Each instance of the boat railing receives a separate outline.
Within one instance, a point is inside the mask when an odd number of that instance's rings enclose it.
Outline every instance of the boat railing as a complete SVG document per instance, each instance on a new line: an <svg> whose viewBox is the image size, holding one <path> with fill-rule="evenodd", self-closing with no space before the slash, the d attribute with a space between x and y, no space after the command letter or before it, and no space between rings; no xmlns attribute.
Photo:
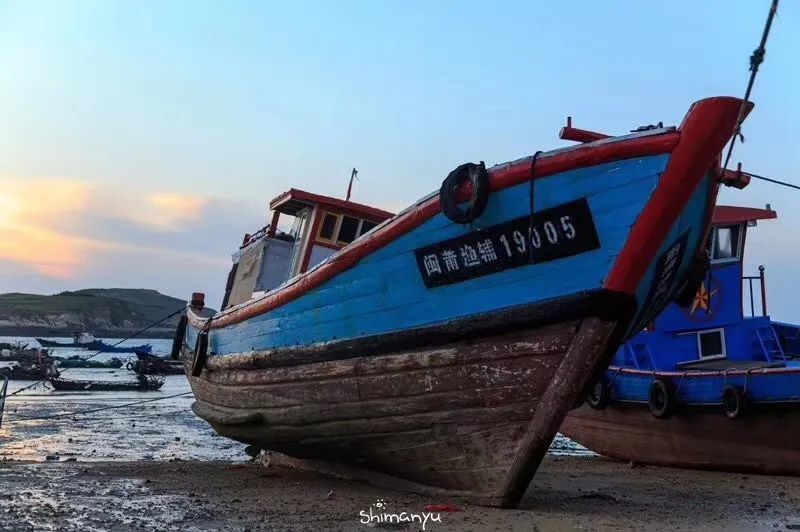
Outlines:
<svg viewBox="0 0 800 532"><path fill-rule="evenodd" d="M759 281L757 288L760 293L761 311L761 316L767 316L767 307L765 283L765 267L761 265L758 267L759 275L755 276L743 276L741 280L748 282L748 286L750 306L750 317L755 317L755 299L753 281Z"/></svg>

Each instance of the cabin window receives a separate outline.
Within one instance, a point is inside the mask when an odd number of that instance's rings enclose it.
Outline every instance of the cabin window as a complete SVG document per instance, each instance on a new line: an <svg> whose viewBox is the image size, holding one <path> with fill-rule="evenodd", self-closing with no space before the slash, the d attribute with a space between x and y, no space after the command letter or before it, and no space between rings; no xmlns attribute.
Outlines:
<svg viewBox="0 0 800 532"><path fill-rule="evenodd" d="M354 240L357 236L361 220L350 216L344 215L342 219L337 239L338 242L342 244L348 244Z"/></svg>
<svg viewBox="0 0 800 532"><path fill-rule="evenodd" d="M698 341L698 350L701 359L713 357L726 357L724 329L715 329L697 333Z"/></svg>
<svg viewBox="0 0 800 532"><path fill-rule="evenodd" d="M345 245L350 243L360 236L377 226L377 223L347 215L324 212L317 237L317 240L334 244Z"/></svg>
<svg viewBox="0 0 800 532"><path fill-rule="evenodd" d="M329 213L325 213L324 215L319 234L319 238L325 240L333 241L335 232L339 217L333 214Z"/></svg>
<svg viewBox="0 0 800 532"><path fill-rule="evenodd" d="M712 262L722 262L735 261L740 257L740 253L742 232L740 224L739 225L729 226L716 227L713 233L712 247Z"/></svg>
<svg viewBox="0 0 800 532"><path fill-rule="evenodd" d="M371 230L378 225L377 223L367 220L363 220L362 223L361 228L359 232L359 236L360 236L366 233Z"/></svg>

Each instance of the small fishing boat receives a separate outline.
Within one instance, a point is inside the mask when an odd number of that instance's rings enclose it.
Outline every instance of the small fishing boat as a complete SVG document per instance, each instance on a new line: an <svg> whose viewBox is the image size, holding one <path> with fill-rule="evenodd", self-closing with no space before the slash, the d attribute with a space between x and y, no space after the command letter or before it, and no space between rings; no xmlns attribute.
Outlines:
<svg viewBox="0 0 800 532"><path fill-rule="evenodd" d="M146 344L131 346L117 346L106 343L98 339L87 348L102 353L127 353L146 352L148 353L152 351L152 344Z"/></svg>
<svg viewBox="0 0 800 532"><path fill-rule="evenodd" d="M157 356L151 353L135 352L136 360L127 363L125 368L138 374L153 375L151 374L168 375L184 375L184 366L181 361L168 359Z"/></svg>
<svg viewBox="0 0 800 532"><path fill-rule="evenodd" d="M48 348L88 348L87 346L96 341L92 333L85 332L74 332L72 334L73 342L61 342L53 341L42 338L36 338L37 342L43 347Z"/></svg>
<svg viewBox="0 0 800 532"><path fill-rule="evenodd" d="M108 344L99 339L95 339L90 333L73 333L73 342L60 342L52 341L41 338L36 338L42 347L53 348L78 348L96 351L99 353L117 353L152 352L152 344L146 344L134 346L120 346Z"/></svg>
<svg viewBox="0 0 800 532"><path fill-rule="evenodd" d="M52 385L55 390L64 391L155 391L160 389L163 385L165 381L164 377L159 375L139 375L135 381L107 381L80 379L68 379L52 376L47 379Z"/></svg>
<svg viewBox="0 0 800 532"><path fill-rule="evenodd" d="M771 209L719 206L714 213L714 227L708 246L711 257L710 274L700 285L689 308L671 305L646 329L620 348L605 375L598 380L587 404L571 412L560 429L563 434L599 454L630 462L715 470L800 475L800 326L774 321L767 313L765 268L760 265L758 275L743 275L743 257L747 231L760 220L777 218Z"/></svg>
<svg viewBox="0 0 800 532"><path fill-rule="evenodd" d="M378 480L398 477L404 489L461 496L485 505L514 506L520 499L565 416L607 365L620 344L657 316L676 295L695 289L721 173L719 153L734 131L740 110L746 115L752 106L736 98L720 97L695 102L679 127L648 126L621 137L601 138L567 125L561 137L586 142L486 168L483 163L459 165L444 181L441 188L396 215L366 205L293 189L273 199L271 225L245 240L235 255L221 312L208 319L201 315L205 297L196 293L176 334L173 355L182 353L195 397L194 412L224 436L314 463L338 463ZM293 231L284 234L276 229L281 215L294 217Z"/></svg>

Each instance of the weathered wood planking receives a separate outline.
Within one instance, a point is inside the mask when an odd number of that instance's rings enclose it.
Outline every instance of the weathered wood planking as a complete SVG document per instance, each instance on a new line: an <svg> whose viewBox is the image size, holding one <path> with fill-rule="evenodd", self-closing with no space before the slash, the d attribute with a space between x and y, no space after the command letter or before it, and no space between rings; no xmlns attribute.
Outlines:
<svg viewBox="0 0 800 532"><path fill-rule="evenodd" d="M601 411L595 411L586 405L571 412L562 424L561 432L593 451L612 458L637 463L712 470L749 472L785 475L800 475L800 404L761 406L741 419L731 420L724 415L721 408L684 407L667 420L653 418L646 404L613 404Z"/></svg>
<svg viewBox="0 0 800 532"><path fill-rule="evenodd" d="M300 458L320 458L386 473L417 483L466 494L487 504L512 505L517 483L526 485L567 409L573 404L584 385L582 376L600 363L615 323L592 318L539 327L532 330L452 344L447 347L344 359L289 367L260 368L259 357L270 357L270 352L211 358L200 378L189 378L196 397L195 412L226 436Z"/></svg>

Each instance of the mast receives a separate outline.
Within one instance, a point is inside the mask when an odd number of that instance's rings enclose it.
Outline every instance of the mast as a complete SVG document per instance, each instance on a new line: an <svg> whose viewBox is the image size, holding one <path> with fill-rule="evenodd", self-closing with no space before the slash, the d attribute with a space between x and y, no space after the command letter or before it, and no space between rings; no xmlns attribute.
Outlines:
<svg viewBox="0 0 800 532"><path fill-rule="evenodd" d="M357 179L358 172L356 168L353 168L351 174L347 191L346 197L346 201L350 201L349 200L351 196L353 181L355 179Z"/></svg>

